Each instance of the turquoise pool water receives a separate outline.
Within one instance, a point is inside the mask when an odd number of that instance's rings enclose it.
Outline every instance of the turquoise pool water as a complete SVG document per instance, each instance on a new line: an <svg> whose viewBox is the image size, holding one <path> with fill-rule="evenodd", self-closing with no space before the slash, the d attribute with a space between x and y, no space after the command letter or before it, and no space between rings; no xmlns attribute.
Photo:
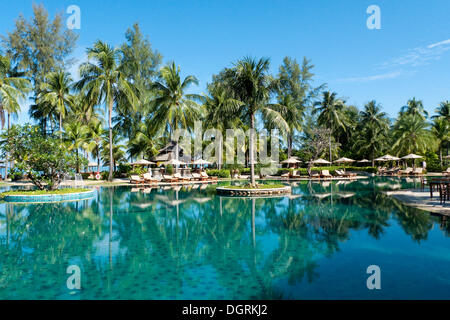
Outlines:
<svg viewBox="0 0 450 320"><path fill-rule="evenodd" d="M65 203L24 204L0 204L0 299L450 299L450 222L444 218L406 207L382 194L382 190L413 187L419 181L391 178L375 178L349 183L292 183L293 195L289 197L258 199L229 198L216 196L213 187L192 190L134 189L127 187L99 188L92 199ZM368 265L378 265L381 270L381 290L367 290ZM67 268L73 264L81 269L81 290L67 288Z"/></svg>

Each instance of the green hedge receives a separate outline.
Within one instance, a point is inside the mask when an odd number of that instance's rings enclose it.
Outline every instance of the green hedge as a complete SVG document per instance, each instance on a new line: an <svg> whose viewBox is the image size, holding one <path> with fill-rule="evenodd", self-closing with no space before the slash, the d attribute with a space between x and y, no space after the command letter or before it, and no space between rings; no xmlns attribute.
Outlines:
<svg viewBox="0 0 450 320"><path fill-rule="evenodd" d="M291 172L295 170L302 175L306 176L308 175L307 170L307 168L300 168L296 169L288 168L279 168L276 175L279 176L286 173ZM375 173L377 172L377 168L373 167L361 167L347 166L346 165L345 170L350 171L357 171L362 172ZM345 168L342 166L331 166L327 167L312 167L311 169L312 171L329 170L330 174L335 174L336 169L337 170L342 170Z"/></svg>
<svg viewBox="0 0 450 320"><path fill-rule="evenodd" d="M214 169L209 169L211 170L206 170L206 173L210 176L215 176L221 178L229 178L231 177L230 170L226 169L220 169L222 170Z"/></svg>

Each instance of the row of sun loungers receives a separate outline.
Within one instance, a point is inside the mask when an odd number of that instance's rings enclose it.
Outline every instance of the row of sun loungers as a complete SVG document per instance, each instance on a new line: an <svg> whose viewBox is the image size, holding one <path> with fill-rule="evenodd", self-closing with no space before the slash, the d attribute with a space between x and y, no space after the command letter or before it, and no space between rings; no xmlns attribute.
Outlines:
<svg viewBox="0 0 450 320"><path fill-rule="evenodd" d="M309 175L310 178L325 179L330 179L334 177L350 178L355 177L358 175L356 173L352 173L346 172L342 170L335 170L335 175L330 174L329 170L322 170L320 171L312 171L310 177ZM299 172L295 170L294 171L287 173L281 175L282 178L299 178L302 176L301 175L297 173Z"/></svg>
<svg viewBox="0 0 450 320"><path fill-rule="evenodd" d="M193 173L186 176L182 176L179 172L172 175L165 175L154 177L149 173L145 173L141 178L139 175L130 175L130 184L156 184L160 182L175 183L181 182L200 181L217 181L217 177L210 176L205 172L200 173Z"/></svg>
<svg viewBox="0 0 450 320"><path fill-rule="evenodd" d="M421 167L413 169L414 168L408 167L403 170L398 167L390 168L392 169L386 169L384 166L383 168L379 168L378 173L378 174L383 175L422 175L424 174L423 169Z"/></svg>

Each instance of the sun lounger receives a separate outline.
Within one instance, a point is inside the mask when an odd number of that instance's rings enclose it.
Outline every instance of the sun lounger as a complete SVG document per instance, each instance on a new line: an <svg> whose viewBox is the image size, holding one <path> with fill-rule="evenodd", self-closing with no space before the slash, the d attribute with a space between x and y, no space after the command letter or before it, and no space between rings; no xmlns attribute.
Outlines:
<svg viewBox="0 0 450 320"><path fill-rule="evenodd" d="M295 171L292 171L291 177L294 178L300 178L301 177L297 170L293 170Z"/></svg>
<svg viewBox="0 0 450 320"><path fill-rule="evenodd" d="M339 177L354 177L358 175L355 173L346 172L341 170L335 170L336 175Z"/></svg>
<svg viewBox="0 0 450 320"><path fill-rule="evenodd" d="M317 171L311 171L310 178L320 178L321 176L319 172Z"/></svg>
<svg viewBox="0 0 450 320"><path fill-rule="evenodd" d="M442 172L443 175L449 175L450 177L450 167L448 168L447 169L447 170Z"/></svg>
<svg viewBox="0 0 450 320"><path fill-rule="evenodd" d="M148 183L153 184L158 182L158 180L152 177L151 173L145 173L143 176L144 181L145 179L145 183Z"/></svg>
<svg viewBox="0 0 450 320"><path fill-rule="evenodd" d="M141 178L137 175L131 175L130 178L130 183L133 184L145 183L145 180Z"/></svg>
<svg viewBox="0 0 450 320"><path fill-rule="evenodd" d="M217 180L218 178L214 176L210 176L205 172L203 170L200 174L202 178L205 178L207 180Z"/></svg>
<svg viewBox="0 0 450 320"><path fill-rule="evenodd" d="M181 174L180 173L176 173L172 176L175 178L179 180L180 181L186 182L191 180L189 179L191 178L181 176Z"/></svg>
<svg viewBox="0 0 450 320"><path fill-rule="evenodd" d="M290 172L286 172L288 173L281 174L281 178L285 178L286 179L290 178Z"/></svg>
<svg viewBox="0 0 450 320"><path fill-rule="evenodd" d="M412 173L414 175L423 175L423 168L419 167L420 168L415 168Z"/></svg>
<svg viewBox="0 0 450 320"><path fill-rule="evenodd" d="M332 176L329 172L329 170L321 170L320 176L323 178L331 178Z"/></svg>
<svg viewBox="0 0 450 320"><path fill-rule="evenodd" d="M193 180L199 181L203 181L206 179L204 178L200 175L201 174L196 173L192 173Z"/></svg>
<svg viewBox="0 0 450 320"><path fill-rule="evenodd" d="M408 175L413 173L413 168L407 167L409 168L407 168L404 170L400 170L397 172L401 175Z"/></svg>
<svg viewBox="0 0 450 320"><path fill-rule="evenodd" d="M163 177L162 181L164 182L168 182L172 183L174 182L178 182L178 179L171 175L163 175Z"/></svg>

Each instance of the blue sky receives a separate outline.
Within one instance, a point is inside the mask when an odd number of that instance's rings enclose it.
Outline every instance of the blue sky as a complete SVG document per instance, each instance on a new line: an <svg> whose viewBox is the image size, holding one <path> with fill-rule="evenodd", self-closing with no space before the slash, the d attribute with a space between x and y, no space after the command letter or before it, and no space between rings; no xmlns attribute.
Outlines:
<svg viewBox="0 0 450 320"><path fill-rule="evenodd" d="M173 60L180 65L184 75L193 74L200 80L200 85L192 92L203 92L212 75L239 58L247 55L270 58L272 72L276 73L283 57L287 55L301 60L304 55L315 64L316 84L327 83L328 88L359 108L372 99L377 100L390 115L394 117L409 98L416 97L423 100L427 110L432 113L441 100L450 100L450 18L450 0L419 1L343 0L338 1L320 0L313 1L291 0L278 1L272 0L231 0L225 1L207 0L171 1L167 0L135 1L75 1L41 1L52 15L57 12L65 12L68 5L78 5L81 10L81 29L76 31L80 37L74 55L81 62L85 57L85 50L98 38L117 46L123 42L125 30L135 22L139 23L144 34L149 36L152 46L163 54L165 62ZM0 35L13 29L14 21L20 13L30 18L33 1L15 0L8 6L3 6L0 15ZM369 30L366 25L367 7L373 4L381 8L381 30ZM21 122L28 118L26 105L20 117Z"/></svg>

